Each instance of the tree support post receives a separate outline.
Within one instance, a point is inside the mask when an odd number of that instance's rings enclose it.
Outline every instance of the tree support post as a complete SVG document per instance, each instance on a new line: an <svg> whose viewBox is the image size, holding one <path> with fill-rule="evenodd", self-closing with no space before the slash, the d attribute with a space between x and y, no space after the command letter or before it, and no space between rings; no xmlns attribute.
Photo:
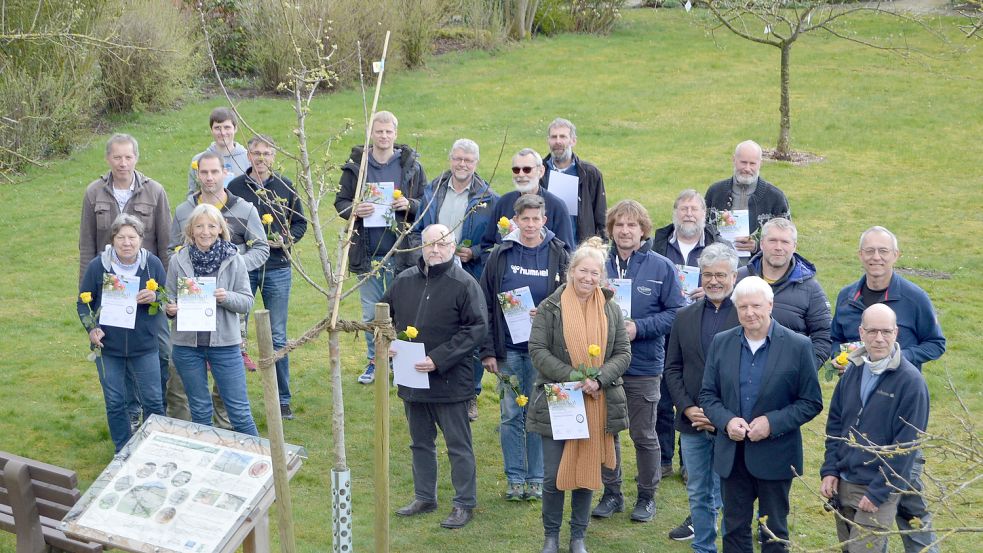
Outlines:
<svg viewBox="0 0 983 553"><path fill-rule="evenodd" d="M389 350L391 342L390 334L379 329L389 327L391 323L388 303L377 303L375 307L375 345L376 349L375 366L375 476L374 480L375 490L375 537L376 553L390 553L389 520L390 504L389 499L389 476L390 438L389 401L390 371Z"/></svg>

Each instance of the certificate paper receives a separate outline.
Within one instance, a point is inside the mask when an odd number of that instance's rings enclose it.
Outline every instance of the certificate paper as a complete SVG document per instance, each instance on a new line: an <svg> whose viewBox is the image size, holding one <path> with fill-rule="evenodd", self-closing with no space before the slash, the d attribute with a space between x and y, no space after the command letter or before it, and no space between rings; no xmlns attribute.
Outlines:
<svg viewBox="0 0 983 553"><path fill-rule="evenodd" d="M177 281L177 303L178 307L177 320L177 331L216 331L216 300L215 295L216 277L179 277Z"/></svg>
<svg viewBox="0 0 983 553"><path fill-rule="evenodd" d="M682 265L677 265L678 275L682 291L684 298L688 304L694 301L689 297L693 290L700 286L700 271L698 267Z"/></svg>
<svg viewBox="0 0 983 553"><path fill-rule="evenodd" d="M544 384L545 391L549 410L550 420L554 440L584 439L589 437L583 393L581 389L573 389L577 382Z"/></svg>
<svg viewBox="0 0 983 553"><path fill-rule="evenodd" d="M530 310L536 308L528 285L513 290L499 293L498 300L504 315L513 344L523 343L528 341L531 330L531 319L529 314Z"/></svg>
<svg viewBox="0 0 983 553"><path fill-rule="evenodd" d="M140 277L134 276L117 275L110 273L104 273L99 324L104 325L129 329L134 329L137 306L136 297L139 291Z"/></svg>
<svg viewBox="0 0 983 553"><path fill-rule="evenodd" d="M623 316L627 319L631 318L632 312L631 304L632 286L632 279L609 279L610 286L615 291L615 300L621 309Z"/></svg>
<svg viewBox="0 0 983 553"><path fill-rule="evenodd" d="M733 244L735 243L737 238L746 237L750 236L749 214L748 210L719 211L718 218L717 228L723 239ZM737 254L741 257L750 257L751 252L738 250Z"/></svg>
<svg viewBox="0 0 983 553"><path fill-rule="evenodd" d="M563 200L569 214L575 216L578 212L579 188L579 177L553 170L550 170L548 185L548 191Z"/></svg>
<svg viewBox="0 0 983 553"><path fill-rule="evenodd" d="M386 182L372 183L366 182L363 201L374 204L374 213L368 217L363 219L363 225L367 228L380 228L389 227L392 217L392 210L393 194L395 187L395 182Z"/></svg>
<svg viewBox="0 0 983 553"><path fill-rule="evenodd" d="M417 371L414 366L418 362L425 360L426 356L424 344L400 340L396 340L391 343L391 347L396 353L393 359L394 380L395 384L411 388L424 389L430 389L429 373Z"/></svg>

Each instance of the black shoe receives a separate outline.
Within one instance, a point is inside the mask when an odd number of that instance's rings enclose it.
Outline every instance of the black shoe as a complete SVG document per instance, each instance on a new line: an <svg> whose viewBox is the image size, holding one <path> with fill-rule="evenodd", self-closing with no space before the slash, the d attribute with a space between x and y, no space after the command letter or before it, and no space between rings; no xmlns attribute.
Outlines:
<svg viewBox="0 0 983 553"><path fill-rule="evenodd" d="M473 517L473 510L457 506L453 506L449 515L441 524L442 528L455 529L462 528L468 524Z"/></svg>
<svg viewBox="0 0 983 553"><path fill-rule="evenodd" d="M668 534L669 538L676 541L687 541L693 539L695 536L691 515L687 517L680 525L673 529Z"/></svg>
<svg viewBox="0 0 983 553"><path fill-rule="evenodd" d="M280 404L280 410L281 418L285 420L292 420L295 418L290 406L285 404Z"/></svg>
<svg viewBox="0 0 983 553"><path fill-rule="evenodd" d="M610 517L615 513L624 511L624 500L622 496L604 495L598 504L593 510L591 514L593 517L600 518L608 518Z"/></svg>
<svg viewBox="0 0 983 553"><path fill-rule="evenodd" d="M428 502L415 499L412 502L396 511L397 515L406 517L413 516L420 514L432 512L436 510L438 506L436 502Z"/></svg>
<svg viewBox="0 0 983 553"><path fill-rule="evenodd" d="M661 479L665 479L674 474L674 470L671 464L661 465Z"/></svg>
<svg viewBox="0 0 983 553"><path fill-rule="evenodd" d="M588 552L585 546L585 542L584 538L578 538L576 539L571 539L570 544L570 553L588 553Z"/></svg>
<svg viewBox="0 0 983 553"><path fill-rule="evenodd" d="M544 545L542 549L541 553L559 553L559 541L558 536L546 536L544 541Z"/></svg>
<svg viewBox="0 0 983 553"><path fill-rule="evenodd" d="M631 520L638 522L649 522L655 515L656 511L656 507L654 499L646 498L639 498L630 516Z"/></svg>
<svg viewBox="0 0 983 553"><path fill-rule="evenodd" d="M683 467L680 467L680 474L684 484L688 484L688 471L685 466L681 466Z"/></svg>

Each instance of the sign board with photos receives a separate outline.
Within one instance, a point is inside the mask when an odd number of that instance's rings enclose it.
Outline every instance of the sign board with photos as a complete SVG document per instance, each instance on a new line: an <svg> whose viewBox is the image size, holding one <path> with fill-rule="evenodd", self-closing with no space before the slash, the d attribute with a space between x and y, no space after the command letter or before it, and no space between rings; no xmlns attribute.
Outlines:
<svg viewBox="0 0 983 553"><path fill-rule="evenodd" d="M180 420L155 415L150 417L112 461L63 520L61 528L68 535L104 544L116 549L138 553L230 553L236 550L259 523L263 522L275 497L271 452L269 440ZM301 466L307 452L302 447L286 445L288 474L292 476Z"/></svg>

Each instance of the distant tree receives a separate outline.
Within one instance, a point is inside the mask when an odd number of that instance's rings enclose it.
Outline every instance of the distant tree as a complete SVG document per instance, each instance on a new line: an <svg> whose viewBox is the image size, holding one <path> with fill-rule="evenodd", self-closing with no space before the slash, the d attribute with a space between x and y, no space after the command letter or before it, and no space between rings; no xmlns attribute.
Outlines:
<svg viewBox="0 0 983 553"><path fill-rule="evenodd" d="M535 15L537 11L540 0L503 0L503 13L508 34L510 39L517 40L521 40L532 37L532 28Z"/></svg>

